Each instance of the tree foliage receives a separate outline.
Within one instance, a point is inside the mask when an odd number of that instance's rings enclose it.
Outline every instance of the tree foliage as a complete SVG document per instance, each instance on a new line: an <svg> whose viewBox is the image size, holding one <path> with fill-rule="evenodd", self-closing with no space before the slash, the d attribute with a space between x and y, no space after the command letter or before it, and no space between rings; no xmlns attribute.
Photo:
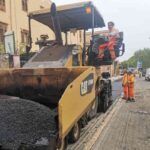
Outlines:
<svg viewBox="0 0 150 150"><path fill-rule="evenodd" d="M140 61L142 62L143 66L143 68L150 68L150 49L149 48L146 48L139 50L134 53L134 56L133 56L126 61L125 61L121 63L123 67L123 68L132 67L137 67L137 62Z"/></svg>

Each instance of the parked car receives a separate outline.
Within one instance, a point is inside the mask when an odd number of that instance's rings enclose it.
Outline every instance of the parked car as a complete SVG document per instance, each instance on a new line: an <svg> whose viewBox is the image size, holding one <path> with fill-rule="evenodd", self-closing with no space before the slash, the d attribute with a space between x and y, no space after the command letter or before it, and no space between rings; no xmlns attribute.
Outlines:
<svg viewBox="0 0 150 150"><path fill-rule="evenodd" d="M146 72L145 68L143 71L142 69L142 76L145 77L146 73Z"/></svg>
<svg viewBox="0 0 150 150"><path fill-rule="evenodd" d="M147 70L146 68L146 72L145 79L146 81L150 81L150 68L148 68Z"/></svg>

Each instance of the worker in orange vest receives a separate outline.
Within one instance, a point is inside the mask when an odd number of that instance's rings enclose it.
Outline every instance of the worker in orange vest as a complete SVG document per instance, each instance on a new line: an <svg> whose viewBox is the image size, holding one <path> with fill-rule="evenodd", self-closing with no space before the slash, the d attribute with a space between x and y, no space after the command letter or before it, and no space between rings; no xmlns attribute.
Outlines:
<svg viewBox="0 0 150 150"><path fill-rule="evenodd" d="M128 100L128 95L129 97L128 92L128 75L127 70L124 70L124 73L122 81L123 92L124 94L123 99Z"/></svg>
<svg viewBox="0 0 150 150"><path fill-rule="evenodd" d="M107 43L103 44L100 46L99 47L99 55L98 57L100 58L104 58L104 52L107 47L109 51L111 56L111 59L114 60L116 59L115 49L114 48L116 44L117 40L117 38L118 38L120 37L119 32L119 30L115 28L115 26L114 22L110 22L112 21L108 22L108 33L105 33L104 36L107 36L109 40Z"/></svg>
<svg viewBox="0 0 150 150"><path fill-rule="evenodd" d="M134 101L135 101L135 91L134 86L135 82L135 78L134 74L130 71L128 73L128 90L129 100Z"/></svg>
<svg viewBox="0 0 150 150"><path fill-rule="evenodd" d="M116 43L116 38L114 37L115 38L111 38L109 42L101 45L100 47L99 45L99 58L104 58L104 52L106 48L108 48L111 56L112 61L113 60L117 59L116 58L114 47Z"/></svg>

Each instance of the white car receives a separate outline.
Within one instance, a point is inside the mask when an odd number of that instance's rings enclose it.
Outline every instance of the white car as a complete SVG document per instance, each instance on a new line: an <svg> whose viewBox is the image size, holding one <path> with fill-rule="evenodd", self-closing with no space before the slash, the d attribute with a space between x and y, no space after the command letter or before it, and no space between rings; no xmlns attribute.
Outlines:
<svg viewBox="0 0 150 150"><path fill-rule="evenodd" d="M145 80L150 81L150 68L146 69L146 71Z"/></svg>

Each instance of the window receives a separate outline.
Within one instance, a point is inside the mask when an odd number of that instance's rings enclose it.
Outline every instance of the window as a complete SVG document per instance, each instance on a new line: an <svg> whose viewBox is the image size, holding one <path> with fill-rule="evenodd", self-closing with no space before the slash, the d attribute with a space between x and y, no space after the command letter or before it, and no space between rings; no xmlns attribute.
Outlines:
<svg viewBox="0 0 150 150"><path fill-rule="evenodd" d="M22 0L22 10L27 12L28 10L28 0Z"/></svg>
<svg viewBox="0 0 150 150"><path fill-rule="evenodd" d="M27 45L28 45L29 41L28 42L29 32L30 31L22 29L21 32L21 42Z"/></svg>
<svg viewBox="0 0 150 150"><path fill-rule="evenodd" d="M2 11L6 11L6 9L5 0L0 0L0 10Z"/></svg>
<svg viewBox="0 0 150 150"><path fill-rule="evenodd" d="M0 22L0 43L4 43L4 35L7 30L7 24L3 23Z"/></svg>
<svg viewBox="0 0 150 150"><path fill-rule="evenodd" d="M40 5L40 9L44 9L44 6Z"/></svg>

